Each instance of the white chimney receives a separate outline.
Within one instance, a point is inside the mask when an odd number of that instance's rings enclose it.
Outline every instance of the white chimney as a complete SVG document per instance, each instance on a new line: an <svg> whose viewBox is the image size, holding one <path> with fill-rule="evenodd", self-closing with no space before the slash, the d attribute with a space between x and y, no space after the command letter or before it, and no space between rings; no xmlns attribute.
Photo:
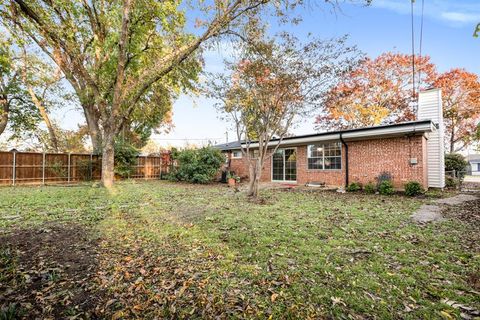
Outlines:
<svg viewBox="0 0 480 320"><path fill-rule="evenodd" d="M428 187L441 188L445 187L444 147L444 127L441 90L439 89L431 89L419 92L418 107L417 120L431 120L435 127L435 130L429 133L427 137L427 150Z"/></svg>

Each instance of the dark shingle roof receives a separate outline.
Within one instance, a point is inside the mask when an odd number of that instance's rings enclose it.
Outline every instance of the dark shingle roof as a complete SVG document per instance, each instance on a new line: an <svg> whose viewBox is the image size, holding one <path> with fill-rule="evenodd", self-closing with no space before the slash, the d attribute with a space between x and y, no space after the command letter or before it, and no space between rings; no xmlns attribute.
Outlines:
<svg viewBox="0 0 480 320"><path fill-rule="evenodd" d="M221 150L225 150L240 149L241 147L241 142L239 141L235 141L227 143L223 144L219 144L212 147L217 148Z"/></svg>

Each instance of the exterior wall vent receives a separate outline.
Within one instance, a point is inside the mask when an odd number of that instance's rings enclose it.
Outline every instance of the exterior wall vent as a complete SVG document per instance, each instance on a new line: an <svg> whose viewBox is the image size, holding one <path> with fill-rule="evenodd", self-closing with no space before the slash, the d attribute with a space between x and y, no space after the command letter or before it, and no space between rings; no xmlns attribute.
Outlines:
<svg viewBox="0 0 480 320"><path fill-rule="evenodd" d="M428 132L427 149L428 187L445 188L444 146L444 127L441 90L439 89L430 89L419 93L418 104L418 112L417 116L418 120L431 120L437 129L429 133Z"/></svg>

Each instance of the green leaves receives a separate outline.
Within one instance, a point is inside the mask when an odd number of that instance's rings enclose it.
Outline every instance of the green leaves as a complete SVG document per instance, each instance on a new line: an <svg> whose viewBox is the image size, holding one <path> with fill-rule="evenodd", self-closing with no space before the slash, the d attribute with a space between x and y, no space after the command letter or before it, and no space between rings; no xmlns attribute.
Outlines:
<svg viewBox="0 0 480 320"><path fill-rule="evenodd" d="M137 159L139 152L133 145L121 138L118 138L115 143L115 173L119 175L124 178L129 178L136 171Z"/></svg>
<svg viewBox="0 0 480 320"><path fill-rule="evenodd" d="M178 165L170 175L170 179L178 181L185 181L195 183L207 183L212 182L214 177L218 173L221 166L225 159L224 155L217 149L210 147L205 147L197 149L188 149L177 151L173 154L174 160L176 160Z"/></svg>

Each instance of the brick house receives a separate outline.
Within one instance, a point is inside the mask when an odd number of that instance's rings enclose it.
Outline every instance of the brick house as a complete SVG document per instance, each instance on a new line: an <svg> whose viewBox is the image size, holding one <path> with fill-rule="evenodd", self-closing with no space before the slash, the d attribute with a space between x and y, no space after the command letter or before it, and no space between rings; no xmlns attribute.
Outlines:
<svg viewBox="0 0 480 320"><path fill-rule="evenodd" d="M270 143L272 152L278 144L277 151L266 160L260 181L296 184L322 183L332 186L343 186L353 182L367 183L374 182L380 174L387 173L391 175L395 188L402 188L407 181L419 181L425 188L432 187L443 188L445 184L443 154L443 121L440 89L432 89L419 93L418 116L416 121L307 135L288 137L280 141L273 139ZM229 170L244 178L248 178L248 165L243 157L242 143L235 142L215 146L227 154ZM252 142L249 149L254 153L259 144Z"/></svg>

